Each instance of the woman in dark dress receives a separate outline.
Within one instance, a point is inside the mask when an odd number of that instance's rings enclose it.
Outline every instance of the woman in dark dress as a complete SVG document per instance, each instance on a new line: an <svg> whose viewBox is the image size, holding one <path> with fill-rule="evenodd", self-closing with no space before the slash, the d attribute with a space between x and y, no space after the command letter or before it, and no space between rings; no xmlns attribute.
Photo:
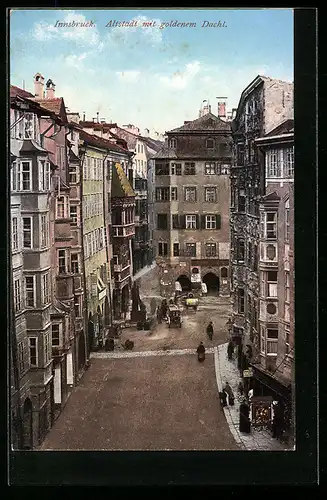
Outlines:
<svg viewBox="0 0 327 500"><path fill-rule="evenodd" d="M250 410L248 404L244 401L240 406L240 413L239 430L240 432L249 433L250 433L250 429L251 423L250 424L249 414Z"/></svg>
<svg viewBox="0 0 327 500"><path fill-rule="evenodd" d="M234 359L233 358L234 349L234 345L232 341L231 340L228 344L227 351L229 361L230 360Z"/></svg>
<svg viewBox="0 0 327 500"><path fill-rule="evenodd" d="M199 362L203 362L205 358L205 348L202 341L200 343L197 349L198 360Z"/></svg>

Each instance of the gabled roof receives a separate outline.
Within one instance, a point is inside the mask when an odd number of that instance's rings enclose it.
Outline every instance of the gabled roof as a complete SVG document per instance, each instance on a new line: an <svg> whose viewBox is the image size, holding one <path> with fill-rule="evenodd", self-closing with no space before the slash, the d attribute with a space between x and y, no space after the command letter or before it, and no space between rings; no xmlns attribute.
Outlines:
<svg viewBox="0 0 327 500"><path fill-rule="evenodd" d="M34 98L34 95L29 92L22 89L16 86L12 85L10 87L10 97L15 97L17 96L25 98Z"/></svg>
<svg viewBox="0 0 327 500"><path fill-rule="evenodd" d="M62 119L64 123L68 122L64 100L61 96L57 98L50 99L42 98L43 99L38 98L34 98L34 100L40 104L42 108L43 108L53 113L58 116Z"/></svg>
<svg viewBox="0 0 327 500"><path fill-rule="evenodd" d="M112 197L135 197L135 193L126 175L125 174L123 169L119 163L115 163L113 168L112 185Z"/></svg>
<svg viewBox="0 0 327 500"><path fill-rule="evenodd" d="M265 135L265 137L276 136L284 134L292 133L293 132L294 134L294 119L289 119L285 120Z"/></svg>
<svg viewBox="0 0 327 500"><path fill-rule="evenodd" d="M154 155L153 154L152 159L176 159L178 158L176 153L174 149L168 147L168 144L165 143L161 149Z"/></svg>
<svg viewBox="0 0 327 500"><path fill-rule="evenodd" d="M80 133L80 140L84 140L83 141L91 146L94 146L103 149L120 153L125 153L123 154L131 155L131 153L126 149L106 139L101 138L93 134L88 134L90 133L85 132L85 130L81 130Z"/></svg>
<svg viewBox="0 0 327 500"><path fill-rule="evenodd" d="M195 132L218 132L222 131L228 133L231 129L230 123L222 120L216 116L211 113L208 113L192 121L186 122L183 126L170 130L167 134Z"/></svg>

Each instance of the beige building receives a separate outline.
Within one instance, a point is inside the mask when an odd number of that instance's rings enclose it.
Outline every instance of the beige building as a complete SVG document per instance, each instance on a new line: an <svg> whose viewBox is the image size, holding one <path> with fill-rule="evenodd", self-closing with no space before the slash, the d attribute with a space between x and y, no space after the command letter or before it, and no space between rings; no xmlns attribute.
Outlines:
<svg viewBox="0 0 327 500"><path fill-rule="evenodd" d="M201 282L205 283L209 292L221 295L229 295L229 247L230 243L229 214L230 190L229 171L231 159L231 132L230 125L209 111L194 121L184 122L183 126L167 132L167 139L163 148L155 156L155 234L154 238L157 263L163 268L161 283L166 294L173 294L178 280L184 292L201 286Z"/></svg>

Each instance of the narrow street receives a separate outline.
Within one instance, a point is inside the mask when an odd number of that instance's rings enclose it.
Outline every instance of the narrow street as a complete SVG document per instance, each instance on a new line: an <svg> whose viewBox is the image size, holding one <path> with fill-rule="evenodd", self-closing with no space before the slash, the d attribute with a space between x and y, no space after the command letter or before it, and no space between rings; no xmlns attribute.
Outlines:
<svg viewBox="0 0 327 500"><path fill-rule="evenodd" d="M237 450L238 446L230 431L219 402L213 351L214 346L225 343L227 338L226 323L230 306L229 298L206 297L202 299L198 311L184 311L182 328L168 328L166 323L159 324L152 332L127 329L123 331L122 340L129 338L136 344L132 352L99 352L92 355L91 366L73 392L60 416L42 445L41 450L229 450ZM204 364L198 364L195 351L201 339L208 350ZM214 321L214 341L208 342L204 329L209 321Z"/></svg>

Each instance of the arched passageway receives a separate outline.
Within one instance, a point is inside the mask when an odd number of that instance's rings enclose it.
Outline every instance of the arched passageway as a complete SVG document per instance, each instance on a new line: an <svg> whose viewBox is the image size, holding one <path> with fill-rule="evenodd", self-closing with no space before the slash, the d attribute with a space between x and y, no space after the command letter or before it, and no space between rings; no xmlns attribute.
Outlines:
<svg viewBox="0 0 327 500"><path fill-rule="evenodd" d="M190 292L192 289L192 287L190 279L185 275L180 275L177 280L180 284L183 292Z"/></svg>
<svg viewBox="0 0 327 500"><path fill-rule="evenodd" d="M33 447L33 435L32 404L31 399L27 398L24 403L23 410L23 449L26 450L31 450Z"/></svg>
<svg viewBox="0 0 327 500"><path fill-rule="evenodd" d="M215 274L211 272L208 273L204 275L202 280L206 285L208 294L215 295L219 293L219 285L220 287L219 277Z"/></svg>

